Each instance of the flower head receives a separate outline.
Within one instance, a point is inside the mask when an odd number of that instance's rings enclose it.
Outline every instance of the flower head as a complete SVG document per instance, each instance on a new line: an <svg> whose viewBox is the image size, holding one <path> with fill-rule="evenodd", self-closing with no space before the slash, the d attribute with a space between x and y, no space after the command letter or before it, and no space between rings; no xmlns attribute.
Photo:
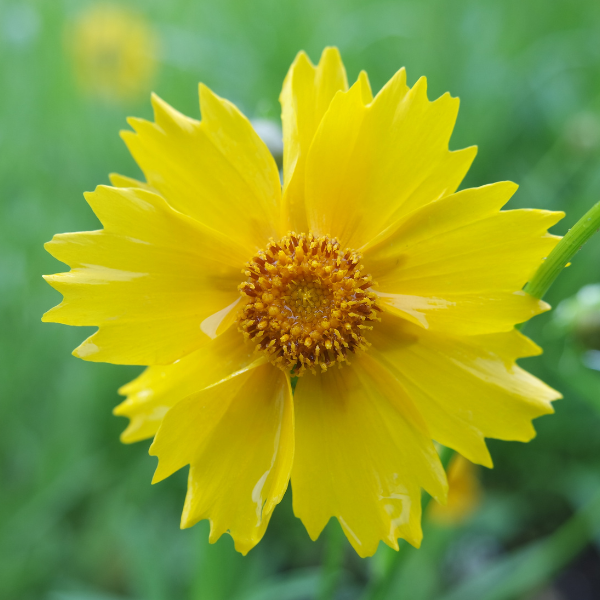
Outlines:
<svg viewBox="0 0 600 600"><path fill-rule="evenodd" d="M541 350L513 327L549 307L521 290L558 238L546 232L562 215L540 210L500 210L517 188L509 181L456 192L475 155L475 149L447 150L459 103L447 94L430 103L423 78L409 89L402 69L373 97L365 72L349 89L338 50L326 49L316 67L300 52L285 79L282 94L284 145L283 187L274 161L248 120L231 104L200 85L201 121L185 117L154 95L155 122L133 119L123 137L146 178L145 183L113 174L113 187L101 186L85 196L105 228L99 231L58 235L46 247L72 271L46 278L65 298L44 316L47 321L100 327L74 353L86 360L148 365L146 372L120 390L127 398L114 412L131 420L121 439L127 443L155 436L150 452L159 458L155 482L190 464L182 527L209 518L211 542L228 531L243 554L258 543L291 478L294 510L314 540L332 516L338 519L351 544L362 557L374 553L380 540L397 549L399 537L418 547L421 540L421 488L443 503L448 485L433 439L478 464L493 465L484 438L528 441L535 435L531 419L552 412L551 402L560 395L515 365L516 358L538 354ZM289 376L299 376L293 396Z"/></svg>
<svg viewBox="0 0 600 600"><path fill-rule="evenodd" d="M78 83L85 92L109 100L126 100L148 90L149 85L154 77L157 65L157 37L149 24L141 15L115 4L101 2L92 5L80 15L67 33L67 43L74 65Z"/></svg>

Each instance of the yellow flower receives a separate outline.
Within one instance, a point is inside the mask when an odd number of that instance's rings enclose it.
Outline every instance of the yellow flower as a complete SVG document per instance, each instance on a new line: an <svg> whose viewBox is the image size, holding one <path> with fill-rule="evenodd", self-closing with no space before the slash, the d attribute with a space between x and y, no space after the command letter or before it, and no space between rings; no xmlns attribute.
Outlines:
<svg viewBox="0 0 600 600"><path fill-rule="evenodd" d="M424 77L409 89L401 69L374 98L364 71L350 89L338 50L329 48L316 68L301 52L287 74L282 93L284 148L283 190L274 160L246 118L231 104L200 84L201 122L185 117L154 95L155 123L133 118L123 138L147 179L142 183L119 175L85 196L105 228L99 231L57 235L46 247L52 255L71 266L71 272L46 277L65 298L43 320L100 329L73 352L86 360L150 366L142 375L121 390L128 398L114 411L131 419L122 441L131 442L155 436L150 452L159 458L155 482L190 464L189 481L181 527L209 518L211 543L228 531L243 554L259 542L291 479L295 512L315 540L331 517L336 517L359 556L373 555L380 540L397 549L399 537L418 547L421 540L421 488L443 503L448 484L432 440L454 449L474 463L493 466L484 438L527 441L535 435L531 419L552 412L551 402L560 395L514 364L518 357L537 355L541 350L513 327L549 307L520 290L559 239L546 232L563 214L538 210L499 211L518 187L508 181L456 192L476 153L476 148L448 151L459 102L447 94L430 103ZM300 375L293 397L289 373Z"/></svg>
<svg viewBox="0 0 600 600"><path fill-rule="evenodd" d="M143 16L120 6L108 3L94 4L81 14L67 33L66 41L72 58L78 83L85 92L109 100L126 100L136 96L141 92L147 92L156 72L157 62L157 36Z"/></svg>
<svg viewBox="0 0 600 600"><path fill-rule="evenodd" d="M477 466L457 453L450 463L447 474L449 486L448 496L446 505L442 505L436 502L432 502L429 507L429 515L432 520L442 525L452 526L461 525L480 505L482 493L480 484L477 475Z"/></svg>

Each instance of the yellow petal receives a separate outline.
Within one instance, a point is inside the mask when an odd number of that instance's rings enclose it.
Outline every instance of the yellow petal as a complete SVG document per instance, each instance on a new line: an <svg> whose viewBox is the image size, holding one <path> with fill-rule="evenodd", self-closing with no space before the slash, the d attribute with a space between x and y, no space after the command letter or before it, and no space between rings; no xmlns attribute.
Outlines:
<svg viewBox="0 0 600 600"><path fill-rule="evenodd" d="M467 173L477 154L477 146L473 146L458 150L445 152L433 171L418 187L402 205L398 211L389 220L394 221L408 214L414 210L431 202L445 197L454 193L458 188Z"/></svg>
<svg viewBox="0 0 600 600"><path fill-rule="evenodd" d="M292 474L294 512L304 523L312 539L316 539L330 518L337 517L348 539L361 557L375 553L380 540L397 550L397 538L401 537L418 547L422 537L420 522L420 487L444 501L446 490L445 476L432 442L419 414L392 375L367 354L353 359L351 366L316 375L307 374L298 381L295 396L296 424L296 452Z"/></svg>
<svg viewBox="0 0 600 600"><path fill-rule="evenodd" d="M210 337L200 329L203 320L234 302L238 296L239 270L247 258L245 250L216 232L175 211L159 196L141 189L100 187L86 198L105 227L102 231L56 235L45 247L51 254L72 268L71 272L46 276L47 281L64 296L62 303L44 315L43 320L73 325L93 325L101 328L74 352L86 360L128 364L169 364L209 341Z"/></svg>
<svg viewBox="0 0 600 600"><path fill-rule="evenodd" d="M200 93L202 121L198 122L181 114L154 95L152 101L155 113L155 123L139 119L129 119L136 133L124 131L122 136L150 185L159 191L174 208L237 241L251 252L263 247L270 237L280 238L280 183L276 164L264 143L256 133L247 119L230 103L220 98L201 84Z"/></svg>
<svg viewBox="0 0 600 600"><path fill-rule="evenodd" d="M110 173L109 178L112 186L122 188L129 188L131 187L144 189L154 193L159 193L147 183L125 176L115 173Z"/></svg>
<svg viewBox="0 0 600 600"><path fill-rule="evenodd" d="M182 527L189 527L203 519L209 519L211 524L210 543L214 542L224 533L229 532L234 539L236 549L245 554L261 540L275 506L281 501L287 487L294 453L294 432L292 394L288 375L269 364L245 372L182 400L166 414L149 453L160 458L153 482L159 481L186 465L190 464L188 488L182 519Z"/></svg>
<svg viewBox="0 0 600 600"><path fill-rule="evenodd" d="M129 417L130 422L120 439L127 444L154 436L167 411L184 398L237 373L250 369L265 363L268 358L255 354L253 346L244 344L242 336L235 328L231 328L214 340L170 365L149 367L138 377L120 389L119 393L128 397L113 412L117 415Z"/></svg>
<svg viewBox="0 0 600 600"><path fill-rule="evenodd" d="M402 216L419 206L436 200L455 191L475 155L475 148L455 153L448 152L448 143L458 111L458 100L446 94L434 102L429 102L426 93L426 81L422 77L411 90L406 85L405 71L401 70L388 82L371 103L365 105L364 77L347 92L336 95L323 118L310 149L306 167L306 207L310 229L317 234L338 236L344 245L360 248Z"/></svg>
<svg viewBox="0 0 600 600"><path fill-rule="evenodd" d="M326 48L323 52L319 64L315 67L304 52L300 52L294 61L285 79L280 97L282 108L282 120L284 143L283 173L284 177L284 210L288 229L300 232L309 232L304 207L304 174L307 153L319 124L333 97L340 90L346 90L348 86L345 69L337 48Z"/></svg>
<svg viewBox="0 0 600 600"><path fill-rule="evenodd" d="M359 74L358 81L361 88L362 100L365 105L370 104L373 100L373 96L367 72L363 70Z"/></svg>
<svg viewBox="0 0 600 600"><path fill-rule="evenodd" d="M482 491L477 475L477 466L457 453L452 459L448 469L448 480L449 486L448 499L446 505L441 505L434 500L430 503L427 516L436 523L453 526L459 525L475 512L481 502Z"/></svg>
<svg viewBox="0 0 600 600"><path fill-rule="evenodd" d="M422 326L436 331L469 335L511 330L513 326L549 309L547 304L523 292L522 288L560 239L546 232L564 213L535 210L499 211L516 189L516 184L502 182L480 188L465 190L418 209L400 221L393 232L382 236L364 250L364 265L377 283L383 308Z"/></svg>
<svg viewBox="0 0 600 600"><path fill-rule="evenodd" d="M201 330L212 339L214 339L228 329L236 321L239 310L243 305L243 301L241 297L238 297L228 306L211 315L203 320L200 326Z"/></svg>
<svg viewBox="0 0 600 600"><path fill-rule="evenodd" d="M394 314L426 328L430 328L434 330L465 335L488 333L511 330L515 324L525 322L534 316L550 309L550 305L529 295L525 291L507 292L495 292L449 293L442 290L432 295L414 295L378 293L380 307Z"/></svg>
<svg viewBox="0 0 600 600"><path fill-rule="evenodd" d="M450 336L423 329L412 324L384 313L381 321L370 334L370 354L392 371L406 393L415 403L427 424L433 438L440 443L455 450L473 462L491 467L492 463L484 438L488 437L506 440L528 441L536 435L531 419L553 412L551 401L560 398L560 394L515 364L517 358L539 354L541 350L527 338L515 330L509 332L474 336Z"/></svg>

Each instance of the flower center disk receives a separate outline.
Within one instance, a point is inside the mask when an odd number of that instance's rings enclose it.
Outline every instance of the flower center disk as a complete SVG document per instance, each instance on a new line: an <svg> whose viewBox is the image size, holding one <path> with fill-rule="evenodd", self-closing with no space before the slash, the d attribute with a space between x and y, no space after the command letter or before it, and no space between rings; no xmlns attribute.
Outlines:
<svg viewBox="0 0 600 600"><path fill-rule="evenodd" d="M372 328L370 322L379 320L376 313L382 310L377 305L377 297L371 289L373 283L370 275L363 275L359 254L352 250L342 250L337 240L328 236L316 237L311 234L290 233L277 242L271 240L266 249L258 252L246 266L243 272L248 279L239 286L241 294L248 300L238 317L239 329L247 339L256 343L257 350L264 352L275 365L296 375L302 375L307 368L315 372L318 366L323 372L333 365L348 362L349 353L368 348L369 344L363 334Z"/></svg>

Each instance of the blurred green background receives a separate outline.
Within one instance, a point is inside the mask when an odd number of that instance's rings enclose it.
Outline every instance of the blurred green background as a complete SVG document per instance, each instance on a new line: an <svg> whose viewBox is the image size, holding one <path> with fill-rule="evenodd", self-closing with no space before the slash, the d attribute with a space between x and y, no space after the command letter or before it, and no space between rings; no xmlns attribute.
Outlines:
<svg viewBox="0 0 600 600"><path fill-rule="evenodd" d="M4 600L303 600L326 597L334 577L339 599L360 598L378 579L393 553L382 547L373 559L360 560L346 544L336 576L336 527L332 524L315 544L292 513L290 491L274 515L264 540L245 559L235 553L228 537L209 547L206 522L184 532L178 529L186 482L186 468L158 486L149 485L157 459L147 456L149 441L126 447L117 439L126 421L112 416L118 387L135 376L140 368L86 363L71 356L72 349L94 330L40 323L41 314L59 301L59 295L44 283L40 275L64 270L41 247L55 233L99 228L81 193L108 182L108 172L140 176L118 135L129 115L151 118L149 93L153 90L184 113L198 118L197 83L201 81L239 106L249 117L279 121L278 94L288 66L301 48L316 62L325 45L339 46L352 81L365 68L376 91L400 66L406 66L411 85L421 74L428 77L430 99L449 91L462 100L452 148L478 144L480 151L464 187L510 178L522 185L509 206L565 210L568 216L553 230L562 235L600 196L600 4L597 0L395 1L321 0L121 1L140 21L150 33L154 70L126 97L93 88L93 81L119 62L118 52L86 63L88 29L75 33L94 3L71 0L0 0L0 597ZM421 551L402 546L403 559L384 598L415 600L588 600L600 598L600 318L600 301L582 321L579 295L560 319L546 313L527 325L526 333L545 348L544 356L520 362L564 394L553 415L536 420L537 438L529 444L489 442L496 469L479 471L485 494L477 511L466 521L449 528L428 523ZM584 285L600 283L600 235L585 246L546 298L554 305L575 295Z"/></svg>

